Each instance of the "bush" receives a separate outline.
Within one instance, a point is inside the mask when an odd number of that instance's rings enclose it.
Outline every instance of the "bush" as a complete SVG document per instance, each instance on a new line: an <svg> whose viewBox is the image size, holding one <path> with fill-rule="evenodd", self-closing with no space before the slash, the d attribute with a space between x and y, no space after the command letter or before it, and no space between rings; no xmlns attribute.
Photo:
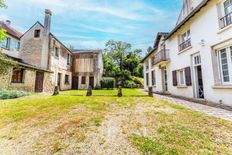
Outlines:
<svg viewBox="0 0 232 155"><path fill-rule="evenodd" d="M137 88L138 86L134 81L130 80L126 80L124 83L124 87L127 88Z"/></svg>
<svg viewBox="0 0 232 155"><path fill-rule="evenodd" d="M102 90L103 89L114 89L115 87L115 78L105 77L103 78L102 79L100 82Z"/></svg>
<svg viewBox="0 0 232 155"><path fill-rule="evenodd" d="M8 99L19 98L20 97L29 95L30 94L22 91L7 90L0 90L0 99Z"/></svg>
<svg viewBox="0 0 232 155"><path fill-rule="evenodd" d="M132 80L138 85L138 87L142 88L144 84L144 79L139 77L132 76L131 79Z"/></svg>

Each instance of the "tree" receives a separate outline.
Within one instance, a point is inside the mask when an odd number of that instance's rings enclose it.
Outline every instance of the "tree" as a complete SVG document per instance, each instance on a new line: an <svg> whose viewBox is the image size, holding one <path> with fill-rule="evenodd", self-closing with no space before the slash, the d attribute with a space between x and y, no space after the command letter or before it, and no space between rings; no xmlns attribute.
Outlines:
<svg viewBox="0 0 232 155"><path fill-rule="evenodd" d="M16 62L9 58L0 50L0 74L7 74L9 70L9 65L16 65ZM0 29L0 44L5 40L6 32L4 29ZM2 0L0 0L0 8L6 8L5 2Z"/></svg>
<svg viewBox="0 0 232 155"><path fill-rule="evenodd" d="M147 53L150 53L153 49L150 45L147 49Z"/></svg>
<svg viewBox="0 0 232 155"><path fill-rule="evenodd" d="M141 55L142 50L137 49L133 51L131 49L131 44L125 42L119 41L115 41L111 40L106 43L106 47L104 51L103 58L105 72L105 76L114 77L118 80L116 81L119 82L123 84L123 81L130 82L133 78L131 77L136 76L142 77L143 75L143 66L142 69L140 64L141 60L140 53Z"/></svg>

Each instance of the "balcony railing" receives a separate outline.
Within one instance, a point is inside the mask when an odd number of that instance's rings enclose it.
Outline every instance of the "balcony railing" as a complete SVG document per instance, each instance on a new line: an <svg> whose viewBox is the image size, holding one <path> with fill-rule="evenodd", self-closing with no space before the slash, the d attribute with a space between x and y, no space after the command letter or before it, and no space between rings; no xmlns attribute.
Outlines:
<svg viewBox="0 0 232 155"><path fill-rule="evenodd" d="M183 42L179 45L179 50L181 51L191 46L191 39L189 39Z"/></svg>
<svg viewBox="0 0 232 155"><path fill-rule="evenodd" d="M167 49L163 49L161 50L157 53L152 61L152 65L156 65L160 63L160 62L167 61L170 59L169 55L169 51Z"/></svg>
<svg viewBox="0 0 232 155"><path fill-rule="evenodd" d="M227 26L232 24L232 12L226 15L220 19L220 28L222 29Z"/></svg>

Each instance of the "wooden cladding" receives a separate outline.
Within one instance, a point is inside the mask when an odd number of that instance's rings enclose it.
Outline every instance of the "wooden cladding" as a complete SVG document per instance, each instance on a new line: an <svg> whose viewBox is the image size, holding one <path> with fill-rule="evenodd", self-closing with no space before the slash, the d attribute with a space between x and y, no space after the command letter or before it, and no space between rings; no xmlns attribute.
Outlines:
<svg viewBox="0 0 232 155"><path fill-rule="evenodd" d="M190 67L186 67L184 70L185 76L185 82L186 86L192 86L191 70L191 68ZM180 73L176 70L172 72L173 80L173 86L177 86L181 84L180 83L178 79L179 79L178 76L179 76L178 73Z"/></svg>

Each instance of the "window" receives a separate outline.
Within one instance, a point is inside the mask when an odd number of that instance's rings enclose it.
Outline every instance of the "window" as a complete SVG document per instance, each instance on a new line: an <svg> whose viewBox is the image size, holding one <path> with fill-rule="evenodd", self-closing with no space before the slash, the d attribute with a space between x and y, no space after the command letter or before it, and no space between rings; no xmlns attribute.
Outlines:
<svg viewBox="0 0 232 155"><path fill-rule="evenodd" d="M191 37L190 30L188 30L188 31L182 34L179 39L180 41L179 50L181 51L191 46Z"/></svg>
<svg viewBox="0 0 232 155"><path fill-rule="evenodd" d="M185 85L185 75L184 70L180 70L179 72L178 70L178 85Z"/></svg>
<svg viewBox="0 0 232 155"><path fill-rule="evenodd" d="M15 68L13 70L12 77L12 81L11 79L12 83L23 83L23 78L24 70L25 69Z"/></svg>
<svg viewBox="0 0 232 155"><path fill-rule="evenodd" d="M54 47L54 52L56 57L59 57L59 51L58 47Z"/></svg>
<svg viewBox="0 0 232 155"><path fill-rule="evenodd" d="M155 86L156 84L156 79L155 70L153 70L152 73L152 85Z"/></svg>
<svg viewBox="0 0 232 155"><path fill-rule="evenodd" d="M34 31L34 38L39 38L40 36L40 29L39 31L38 29Z"/></svg>
<svg viewBox="0 0 232 155"><path fill-rule="evenodd" d="M16 42L16 46L15 48L18 52L20 49L20 42L18 42L20 41Z"/></svg>
<svg viewBox="0 0 232 155"><path fill-rule="evenodd" d="M227 26L232 24L232 0L226 0L223 4L224 12L221 13L225 16L221 18L220 21L220 27L223 28Z"/></svg>
<svg viewBox="0 0 232 155"><path fill-rule="evenodd" d="M221 80L222 84L232 84L232 45L231 47L225 48L222 49L218 51L219 66L220 70Z"/></svg>
<svg viewBox="0 0 232 155"><path fill-rule="evenodd" d="M84 76L82 76L81 84L86 84L86 77Z"/></svg>
<svg viewBox="0 0 232 155"><path fill-rule="evenodd" d="M71 63L71 56L68 52L67 61L67 65L70 65Z"/></svg>
<svg viewBox="0 0 232 155"><path fill-rule="evenodd" d="M69 75L65 75L65 84L70 84L69 81Z"/></svg>
<svg viewBox="0 0 232 155"><path fill-rule="evenodd" d="M6 38L3 43L2 47L9 50L10 48L11 38L7 37Z"/></svg>

